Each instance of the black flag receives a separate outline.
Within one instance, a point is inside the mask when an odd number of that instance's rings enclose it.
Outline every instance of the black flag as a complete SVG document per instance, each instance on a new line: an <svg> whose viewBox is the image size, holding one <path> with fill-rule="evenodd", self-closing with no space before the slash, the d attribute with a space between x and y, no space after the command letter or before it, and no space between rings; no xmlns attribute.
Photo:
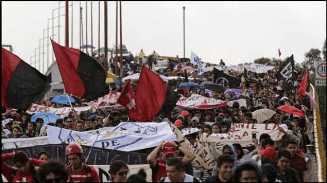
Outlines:
<svg viewBox="0 0 327 183"><path fill-rule="evenodd" d="M1 91L2 107L8 107L18 109L28 109L32 103L42 99L47 90L50 88L50 79L41 73L36 69L32 67L16 55L3 48L2 49L2 87Z"/></svg>
<svg viewBox="0 0 327 183"><path fill-rule="evenodd" d="M240 86L241 80L237 78L230 75L224 73L223 71L219 71L218 69L214 68L214 83L219 84L225 87L227 83L229 84L230 88L238 88Z"/></svg>
<svg viewBox="0 0 327 183"><path fill-rule="evenodd" d="M294 69L294 59L292 54L287 60L281 67L279 71L275 75L278 81L282 80L280 79L284 79L288 82L286 83L292 83L292 85L294 85L294 81L298 76L297 77L297 73Z"/></svg>
<svg viewBox="0 0 327 183"><path fill-rule="evenodd" d="M249 83L257 83L257 79L256 81L253 77L252 78L245 67L244 68L245 81Z"/></svg>

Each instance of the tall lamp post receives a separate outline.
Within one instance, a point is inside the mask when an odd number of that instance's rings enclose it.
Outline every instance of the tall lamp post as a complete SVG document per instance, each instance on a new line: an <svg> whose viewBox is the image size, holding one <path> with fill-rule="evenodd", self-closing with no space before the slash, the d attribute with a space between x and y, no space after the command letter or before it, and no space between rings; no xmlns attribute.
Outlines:
<svg viewBox="0 0 327 183"><path fill-rule="evenodd" d="M183 8L183 53L185 59L185 5Z"/></svg>

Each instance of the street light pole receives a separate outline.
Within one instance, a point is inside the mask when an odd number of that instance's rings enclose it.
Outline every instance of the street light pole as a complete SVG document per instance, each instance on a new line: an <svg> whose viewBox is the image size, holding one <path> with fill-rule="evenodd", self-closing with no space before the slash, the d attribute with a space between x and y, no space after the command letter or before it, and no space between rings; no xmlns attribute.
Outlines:
<svg viewBox="0 0 327 183"><path fill-rule="evenodd" d="M183 8L183 53L185 59L185 5Z"/></svg>
<svg viewBox="0 0 327 183"><path fill-rule="evenodd" d="M68 47L69 47L69 8L68 1L66 1L66 6L65 21L65 46Z"/></svg>

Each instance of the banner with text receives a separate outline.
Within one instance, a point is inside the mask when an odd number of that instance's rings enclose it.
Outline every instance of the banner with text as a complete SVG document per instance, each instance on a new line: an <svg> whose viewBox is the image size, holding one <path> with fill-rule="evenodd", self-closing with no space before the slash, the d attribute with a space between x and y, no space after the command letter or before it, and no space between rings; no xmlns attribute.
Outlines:
<svg viewBox="0 0 327 183"><path fill-rule="evenodd" d="M284 133L279 130L279 125L271 124L249 124L239 123L237 124L233 124L230 131L227 134L227 136L218 136L212 135L208 136L205 132L200 136L201 142L198 147L199 151L196 155L194 162L195 168L209 169L214 167L215 163L212 154L215 154L211 151L215 148L217 156L221 155L223 146L228 143L239 143L243 147L248 147L254 144L252 137L253 133L257 134L256 136L257 140L263 132L269 134L274 141L278 141L283 137Z"/></svg>
<svg viewBox="0 0 327 183"><path fill-rule="evenodd" d="M53 113L59 115L63 118L69 115L70 112L73 112L73 109L70 107L56 108L44 106L36 104L32 104L28 109L26 112L29 114L32 114L40 112L46 112ZM74 107L74 109L77 113L79 115L82 111L86 111L91 109L91 106L86 106L84 107Z"/></svg>
<svg viewBox="0 0 327 183"><path fill-rule="evenodd" d="M84 132L79 132L50 126L47 131L48 139L51 144L59 144L63 142L67 143L76 142L80 143L82 145L98 147L106 149L110 149L124 151L132 151L154 147L163 140L168 141L175 141L176 137L170 128L169 124L166 122L156 123L148 122L144 123L126 122L121 122L120 124L114 127L108 127L90 131Z"/></svg>
<svg viewBox="0 0 327 183"><path fill-rule="evenodd" d="M110 90L109 94L105 95L101 97L96 100L94 100L90 102L90 106L97 107L95 108L112 107L118 107L122 105L117 104L117 100L119 97L121 93L119 92L111 92Z"/></svg>
<svg viewBox="0 0 327 183"><path fill-rule="evenodd" d="M184 108L199 109L211 109L224 106L227 105L227 101L223 101L218 99L210 98L205 97L197 94L192 94L190 97L186 98L180 98L176 104L176 105Z"/></svg>

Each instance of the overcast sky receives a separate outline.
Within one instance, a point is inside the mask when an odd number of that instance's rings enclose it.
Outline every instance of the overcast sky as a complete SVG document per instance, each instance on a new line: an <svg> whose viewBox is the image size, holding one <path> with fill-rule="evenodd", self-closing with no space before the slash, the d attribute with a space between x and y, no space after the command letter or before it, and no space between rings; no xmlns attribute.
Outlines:
<svg viewBox="0 0 327 183"><path fill-rule="evenodd" d="M159 55L183 57L183 6L186 6L185 17L186 26L185 31L186 42L185 57L190 58L192 51L206 62L219 63L220 58L224 60L227 65L235 65L239 63L252 62L257 58L265 57L272 58L278 58L278 47L282 54L282 59L293 54L296 62L304 62L304 54L312 48L322 49L326 36L326 1L290 2L281 1L275 2L270 1L264 2L220 2L192 2L183 1L171 2L164 1L158 2L141 2L130 1L122 2L123 42L134 55L143 49L147 55L155 50ZM8 44L13 46L13 52L29 64L31 59L35 52L35 48L39 48L39 41L43 46L42 38L44 33L47 37L47 22L52 27L52 11L58 17L58 7L59 1L40 1L36 2L28 1L2 1L2 27L2 44ZM108 44L110 48L115 44L116 8L115 2L109 1L108 6ZM76 1L68 3L73 5L73 35L73 48L79 48L80 22L80 2ZM93 1L93 43L97 48L98 42L98 12L99 2ZM100 27L101 47L104 47L104 17L103 2L101 2L101 18ZM91 2L88 2L88 44L91 44ZM60 17L60 44L64 46L64 16ZM86 2L82 2L84 27L84 45L85 43L85 16ZM40 61L45 61L44 68L47 69L47 55L42 55ZM54 28L54 40L58 43L58 28ZM54 26L58 26L58 18L54 18ZM61 8L61 13L63 16L65 8ZM61 2L59 6L64 6L65 2ZM50 44L49 53L53 52ZM34 66L35 57L33 57L32 65ZM48 31L51 37L52 28ZM72 25L70 13L70 26ZM39 60L38 54L35 61ZM46 46L43 52L47 52ZM51 54L48 59L51 61Z"/></svg>

